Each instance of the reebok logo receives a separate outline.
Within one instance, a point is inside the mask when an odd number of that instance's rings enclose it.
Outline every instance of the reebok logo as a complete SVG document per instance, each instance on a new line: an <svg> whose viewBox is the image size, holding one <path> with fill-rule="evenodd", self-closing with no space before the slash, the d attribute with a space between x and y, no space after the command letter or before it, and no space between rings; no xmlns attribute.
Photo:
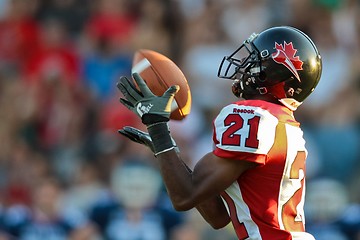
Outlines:
<svg viewBox="0 0 360 240"><path fill-rule="evenodd" d="M153 106L153 104L151 104L151 103L146 106L144 104L143 106L141 102L137 104L136 109L138 113L140 116L140 117L144 116L142 115L145 114L149 112Z"/></svg>
<svg viewBox="0 0 360 240"><path fill-rule="evenodd" d="M233 113L242 113L253 114L256 112L252 109L245 109L233 108Z"/></svg>

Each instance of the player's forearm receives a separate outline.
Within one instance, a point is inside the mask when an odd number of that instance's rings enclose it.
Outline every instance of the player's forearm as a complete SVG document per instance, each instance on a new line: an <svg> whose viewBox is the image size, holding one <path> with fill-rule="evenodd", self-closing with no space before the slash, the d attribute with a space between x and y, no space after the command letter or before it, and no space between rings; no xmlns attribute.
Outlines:
<svg viewBox="0 0 360 240"><path fill-rule="evenodd" d="M160 170L169 195L175 209L182 211L188 210L197 206L201 202L208 199L209 195L205 196L204 191L205 186L201 184L197 181L189 167L183 162L175 149L176 149L173 139L172 139L166 122L160 122L148 126L148 131L153 143L155 155L157 156Z"/></svg>
<svg viewBox="0 0 360 240"><path fill-rule="evenodd" d="M173 149L172 151L168 151L158 155L157 158L159 166L160 171L162 176L169 196L172 202L175 209L181 211L188 210L196 206L196 203L192 197L193 193L194 185L192 181L192 173L188 171L188 169L179 157L177 153Z"/></svg>
<svg viewBox="0 0 360 240"><path fill-rule="evenodd" d="M230 218L227 211L225 206L220 196L216 196L214 197L206 200L202 202L196 206L197 211L201 214L204 219L205 220L215 229L219 229L224 227L230 222ZM184 162L182 161L189 173L192 173L192 169ZM177 152L180 159L179 153L180 152Z"/></svg>
<svg viewBox="0 0 360 240"><path fill-rule="evenodd" d="M175 209L182 211L192 209L195 205L192 199L194 186L192 179L192 173L183 162L177 153L166 122L159 122L147 126L149 134L152 140L155 156L157 156L158 161L161 174L163 178L167 191Z"/></svg>
<svg viewBox="0 0 360 240"><path fill-rule="evenodd" d="M178 154L174 150L158 155L158 160L162 176L169 195L175 209L181 211L188 210L195 207L202 216L213 228L218 229L227 225L230 221L230 219L224 204L219 195L211 198L203 200L196 196L196 186L193 181L191 169L184 163L183 163Z"/></svg>

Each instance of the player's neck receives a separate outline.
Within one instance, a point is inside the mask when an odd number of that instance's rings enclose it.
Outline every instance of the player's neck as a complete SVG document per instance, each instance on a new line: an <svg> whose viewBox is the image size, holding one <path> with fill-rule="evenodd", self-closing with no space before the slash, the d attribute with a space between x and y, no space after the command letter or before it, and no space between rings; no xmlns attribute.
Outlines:
<svg viewBox="0 0 360 240"><path fill-rule="evenodd" d="M251 100L261 100L277 104L280 104L280 102L273 96L269 94L264 94L262 95L258 94L260 95L255 95L248 99Z"/></svg>

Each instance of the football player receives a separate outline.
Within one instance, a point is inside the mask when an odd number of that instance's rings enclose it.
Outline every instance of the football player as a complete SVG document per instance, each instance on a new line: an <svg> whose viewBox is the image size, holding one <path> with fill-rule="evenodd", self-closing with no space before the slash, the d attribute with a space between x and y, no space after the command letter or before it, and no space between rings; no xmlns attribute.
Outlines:
<svg viewBox="0 0 360 240"><path fill-rule="evenodd" d="M216 229L224 227L231 221L237 235L238 239L267 240L314 240L313 236L305 231L305 222L303 209L305 186L305 163L307 152L300 124L295 119L293 113L298 107L314 90L320 79L322 68L321 57L314 43L306 34L292 27L282 26L267 29L258 34L253 34L234 52L222 60L218 73L219 77L234 80L232 92L241 99L224 107L214 120L213 139L214 150L200 159L193 169L188 168L181 159L181 154L170 134L168 125L171 103L179 87L173 85L161 96L154 96L138 74L134 73L133 77L139 87L140 91L125 76L120 79L118 87L125 97L119 101L142 118L142 122L147 126L148 134L128 126L118 131L133 141L146 145L154 152L167 190L175 209L183 212L196 207L206 221ZM137 111L137 106L145 106L147 111Z"/></svg>

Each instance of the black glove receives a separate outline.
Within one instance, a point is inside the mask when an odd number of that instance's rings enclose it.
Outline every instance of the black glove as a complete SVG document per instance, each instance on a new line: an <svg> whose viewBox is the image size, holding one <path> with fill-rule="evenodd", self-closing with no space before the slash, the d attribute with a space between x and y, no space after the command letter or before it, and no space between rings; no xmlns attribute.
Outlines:
<svg viewBox="0 0 360 240"><path fill-rule="evenodd" d="M118 89L121 91L125 98L120 98L120 102L139 116L147 127L149 134L147 134L136 129L128 129L130 128L120 130L120 133L132 140L150 147L156 156L161 153L176 149L176 145L170 135L167 123L169 120L171 112L171 104L174 99L175 94L179 91L179 86L175 85L170 87L162 96L157 96L153 94L139 74L135 73L132 75L140 90L140 92L131 81L125 77L121 77L121 78L117 85Z"/></svg>
<svg viewBox="0 0 360 240"><path fill-rule="evenodd" d="M155 151L153 143L151 138L149 134L138 129L133 127L127 126L126 126L122 129L118 130L119 133L128 138L132 141L137 143L142 144L148 147L155 155L155 157L158 153ZM179 152L179 150L173 138L171 138L173 145L176 151Z"/></svg>
<svg viewBox="0 0 360 240"><path fill-rule="evenodd" d="M132 141L138 143L142 144L150 148L151 151L154 152L154 147L151 139L148 133L142 131L136 128L126 126L122 129L118 130L119 133L128 138Z"/></svg>
<svg viewBox="0 0 360 240"><path fill-rule="evenodd" d="M138 73L135 73L132 75L136 82L139 87L140 91L136 88L134 84L126 77L121 77L119 82L118 82L117 86L122 93L126 99L120 98L120 102L140 117L145 125L149 125L155 123L168 121L171 113L171 104L174 99L175 94L180 90L178 85L171 86L162 96L158 96L154 95L148 87L145 82Z"/></svg>

